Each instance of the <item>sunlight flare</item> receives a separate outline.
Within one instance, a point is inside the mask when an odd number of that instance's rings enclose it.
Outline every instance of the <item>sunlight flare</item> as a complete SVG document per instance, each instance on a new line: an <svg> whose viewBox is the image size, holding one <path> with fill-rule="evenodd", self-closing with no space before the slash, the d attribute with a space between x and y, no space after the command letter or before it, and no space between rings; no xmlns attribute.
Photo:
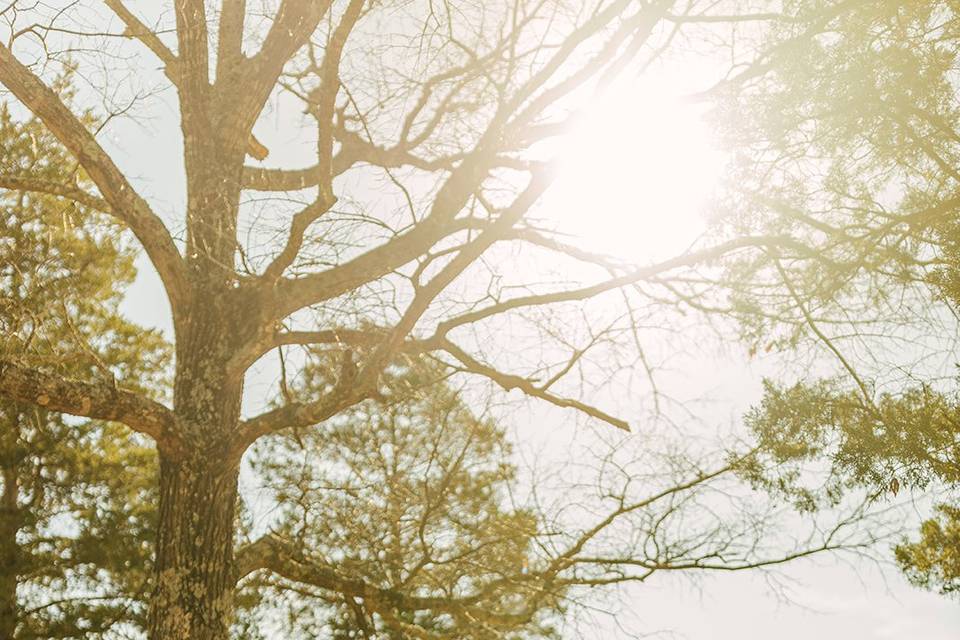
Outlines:
<svg viewBox="0 0 960 640"><path fill-rule="evenodd" d="M561 152L561 172L550 195L548 210L559 231L577 237L579 245L637 263L666 257L687 247L704 229L703 208L714 188L722 169L723 155L713 144L702 106L684 99L680 84L663 77L614 87L589 108Z"/></svg>

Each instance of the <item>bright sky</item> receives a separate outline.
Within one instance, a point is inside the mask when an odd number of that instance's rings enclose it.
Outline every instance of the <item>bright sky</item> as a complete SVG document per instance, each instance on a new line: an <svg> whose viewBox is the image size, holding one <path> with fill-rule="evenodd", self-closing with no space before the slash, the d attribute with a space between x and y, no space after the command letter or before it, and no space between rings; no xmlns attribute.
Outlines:
<svg viewBox="0 0 960 640"><path fill-rule="evenodd" d="M572 139L560 183L545 204L564 203L553 213L560 229L581 235L595 249L642 261L684 247L701 229L697 208L709 195L722 160L711 145L696 108L676 100L689 88L671 80L679 74L668 69L637 85L626 87L601 101ZM851 640L890 639L956 640L960 635L960 608L954 602L907 587L895 570L882 574L870 565L841 565L827 559L786 566L779 574L793 586L790 605L778 600L758 573L715 575L701 580L698 589L685 580L659 580L628 590L619 626L633 634L664 630L692 640L807 640L811 637ZM172 92L162 97L166 105L146 124L117 119L109 128L109 144L123 169L161 213L175 216L183 204L182 159ZM697 385L726 400L727 408L715 416L720 422L730 420L757 398L765 364L705 358L697 366L697 376L674 384ZM169 329L168 311L155 275L142 263L141 274L124 307L130 317L143 324ZM272 151L271 163L295 165L306 163L288 128L283 134L266 126L262 136ZM596 626L583 634L592 640L630 636L598 617ZM268 388L273 378L269 371L248 379L247 389L254 394ZM284 124L282 115L271 119Z"/></svg>
<svg viewBox="0 0 960 640"><path fill-rule="evenodd" d="M684 250L705 228L700 211L722 173L723 155L715 148L701 116L705 105L682 100L691 83L688 75L652 70L638 79L629 79L617 84L592 103L578 127L561 146L563 162L557 181L543 204L543 210L557 222L559 230L576 235L580 246L638 263L667 258Z"/></svg>

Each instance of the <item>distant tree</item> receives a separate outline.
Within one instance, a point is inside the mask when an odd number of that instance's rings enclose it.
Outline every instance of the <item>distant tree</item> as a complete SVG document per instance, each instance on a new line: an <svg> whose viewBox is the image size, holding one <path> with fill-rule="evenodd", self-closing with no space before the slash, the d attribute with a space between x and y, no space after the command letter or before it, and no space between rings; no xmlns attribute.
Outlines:
<svg viewBox="0 0 960 640"><path fill-rule="evenodd" d="M939 504L936 517L926 520L921 526L919 540L906 542L896 547L895 552L897 561L910 581L918 586L954 596L960 591L960 562L958 558L960 546L960 508L949 504Z"/></svg>
<svg viewBox="0 0 960 640"><path fill-rule="evenodd" d="M153 447L143 438L131 438L118 423L69 418L48 408L43 398L29 405L3 396L0 405L0 639L97 637L114 627L143 624L155 531L156 465ZM47 194L13 190L0 192L0 355L71 377L89 377L110 388L118 384L152 397L162 393L169 352L160 334L125 321L117 309L125 288L134 279L134 249L119 237L107 218L80 202L71 203ZM0 164L4 173L26 171L53 184L72 184L79 191L89 181L65 151L36 118L18 123L6 104L0 107Z"/></svg>
<svg viewBox="0 0 960 640"><path fill-rule="evenodd" d="M765 455L753 460L746 475L769 490L792 497L802 509L813 510L825 504L835 504L850 488L868 486L877 500L880 496L895 497L902 489L935 487L953 489L953 496L960 485L960 400L955 392L935 392L924 388L881 394L868 406L858 394L845 389L838 381L821 381L784 388L768 383L763 402L745 417L748 424L760 438ZM937 517L922 524L920 540L900 543L895 549L896 560L912 583L947 594L958 590L960 510L950 503L937 506ZM803 462L830 460L829 480L825 484L804 482L801 473ZM941 493L941 500L951 494Z"/></svg>
<svg viewBox="0 0 960 640"><path fill-rule="evenodd" d="M474 639L570 637L561 629L570 611L582 611L595 587L641 583L660 573L761 569L824 550L864 550L880 532L865 536L859 511L829 524L827 530L799 526L792 537L773 543L768 521L776 507L745 493L736 473L756 452L748 449L703 451L648 442L641 448L628 438L577 460L576 469L565 469L550 501L530 500L529 491L550 492L549 487L520 487L508 439L492 420L477 418L450 383L445 367L419 357L392 364L383 383L384 399L361 403L321 428L265 438L255 449L253 463L279 512L268 533L238 551L239 575L247 578L239 592L261 602L261 619L281 620L289 637ZM302 383L287 390L293 397L335 384L328 364L306 366Z"/></svg>
<svg viewBox="0 0 960 640"><path fill-rule="evenodd" d="M728 261L729 269L699 289L701 306L739 318L751 353L775 350L794 355L812 343L837 364L832 373L822 368L796 382L770 381L763 402L748 415L748 422L772 453L767 465L754 467L749 474L770 488L787 491L809 508L834 502L853 487L867 487L880 498L913 488L936 488L941 502L937 518L923 524L920 540L897 546L896 558L912 582L946 592L956 590L958 570L957 491L960 487L960 408L955 370L960 283L960 104L955 74L960 57L960 12L953 2L869 2L786 2L787 16L756 33L765 51L762 62L717 87L718 117L736 154L735 174L718 224L734 235L763 234L769 238L767 249ZM825 484L806 484L799 462L825 461L832 478Z"/></svg>
<svg viewBox="0 0 960 640"><path fill-rule="evenodd" d="M508 495L516 476L505 434L489 420L477 419L454 390L446 384L443 368L415 362L393 372L389 386L390 404L363 403L342 415L327 428L269 439L255 449L254 466L267 483L282 513L268 538L246 549L240 559L241 572L269 569L250 584L285 595L295 611L288 634L311 638L332 627L332 637L416 638L416 632L462 638L496 637L498 631L543 630L537 614L555 609L564 589L547 594L525 579L537 563L530 547L540 525L535 514L510 506ZM438 609L406 609L402 600L447 599ZM308 367L305 388L315 387L325 375L322 369ZM339 579L330 568L334 560L345 577ZM380 590L385 597L369 597L368 589ZM476 598L466 599L462 593L477 593Z"/></svg>

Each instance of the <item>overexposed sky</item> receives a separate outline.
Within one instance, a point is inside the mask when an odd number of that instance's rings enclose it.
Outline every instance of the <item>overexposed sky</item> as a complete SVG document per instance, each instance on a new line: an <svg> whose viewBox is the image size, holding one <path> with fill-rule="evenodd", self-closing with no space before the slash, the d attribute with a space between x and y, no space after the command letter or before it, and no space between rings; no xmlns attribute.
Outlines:
<svg viewBox="0 0 960 640"><path fill-rule="evenodd" d="M798 562L777 570L788 581L797 581L790 593L793 604L785 602L772 592L764 577L751 572L705 576L697 586L686 579L653 580L626 590L620 625L633 634L662 631L665 636L695 640L803 640L815 639L880 640L892 639L955 640L960 637L960 604L908 586L895 570L888 568L884 577L872 564L836 564L826 560ZM164 119L165 131L145 129L130 123L117 123L120 163L129 173L145 177L137 181L162 210L166 204L174 211L180 198L178 143L173 121ZM771 372L756 364L731 361L706 360L691 379L692 385L714 397L725 396L732 405L746 406L759 397L760 379ZM143 263L141 273L123 308L138 323L169 329L168 309L157 279ZM580 629L589 640L630 637L604 616L598 614L594 631ZM269 390L274 381L274 373L266 371L247 380L247 390L252 397ZM513 432L521 435L537 425L517 424ZM722 423L732 418L733 408L717 416Z"/></svg>
<svg viewBox="0 0 960 640"><path fill-rule="evenodd" d="M775 594L762 574L751 572L709 575L694 584L685 578L655 577L648 583L624 591L617 625L603 615L579 630L590 640L662 632L670 636L698 640L806 640L810 638L854 640L890 639L957 640L960 636L960 604L907 586L894 569L881 570L869 563L842 564L827 558L798 562L778 569L779 581L789 584L787 603ZM606 180L604 166L578 165L574 158L564 182L546 203L573 202L576 207L555 214L568 231L581 230L595 247L630 257L634 248L640 253L666 246L681 247L686 231L694 235L700 227L692 210L711 191L701 183L687 190L672 174L693 167L697 177L714 179L717 161L694 120L684 120L690 113L675 117L669 100L694 87L662 80L671 76L670 70L632 94L628 89L611 111L626 120L622 129L595 123L579 143L584 153L597 153L603 135L622 135L635 142L617 147L616 164L621 171L604 191L603 211L593 210L588 225L569 216L590 205L589 195L570 183L589 169L591 182ZM108 127L106 143L123 169L162 216L178 223L184 200L181 152L174 93L170 91L153 98L152 119L136 122L119 118ZM773 355L765 361L747 362L735 347L725 354L706 355L695 365L695 375L673 374L668 382L680 396L721 398L717 404L705 408L704 422L728 423L759 397L761 377L776 371ZM310 141L296 135L297 110L280 106L258 126L258 134L271 150L270 165L295 166L309 164ZM123 308L135 322L169 330L169 312L158 282L143 259L140 274ZM630 184L631 152L638 167L660 171L656 190L643 201L643 186ZM268 366L248 378L249 407L257 408L256 396L269 390L275 378ZM529 434L531 448L543 435L538 424L514 424L512 431L524 447L524 434ZM655 87L669 87L676 94L659 103L630 106L629 100L643 101ZM649 120L665 116L667 136L659 136ZM591 437L570 425L564 438ZM691 152L697 154L696 163L684 162ZM683 203L680 209L664 210L677 202ZM671 147L679 138L687 148ZM640 210L627 204L644 204ZM518 412L517 417L537 415Z"/></svg>

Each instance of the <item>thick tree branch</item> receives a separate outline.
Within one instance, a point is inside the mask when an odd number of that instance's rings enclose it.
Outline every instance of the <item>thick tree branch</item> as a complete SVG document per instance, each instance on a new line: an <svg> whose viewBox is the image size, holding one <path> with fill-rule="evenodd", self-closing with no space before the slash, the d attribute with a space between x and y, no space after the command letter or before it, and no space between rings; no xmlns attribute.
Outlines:
<svg viewBox="0 0 960 640"><path fill-rule="evenodd" d="M575 409L624 430L629 430L628 423L597 408L575 400L556 396L523 377L501 372L478 361L445 337L455 327L522 307L551 304L588 298L679 267L695 265L717 259L730 252L749 247L766 247L779 244L788 245L795 244L790 238L761 236L734 240L711 248L691 253L587 287L554 293L521 297L496 304L441 323L433 337L422 340L411 341L404 339L412 327L409 316L415 319L422 313L422 305L411 307L405 315L407 322L383 335L383 340L378 342L369 332L343 334L344 339L359 339L377 343L377 355L370 360L372 365L361 372L361 383L346 389L336 389L314 402L290 404L245 421L239 430L235 446L241 452L260 436L287 428L310 426L327 419L339 411L375 394L377 364L398 350L423 352L431 350L445 351L459 361L466 371L485 376L507 390L515 388L560 407ZM284 344L337 340L337 332L297 332L282 339ZM449 274L425 294L434 294L435 287L448 284L450 274L460 273L464 265L451 262ZM542 184L526 193L535 201L535 194ZM520 210L524 210L522 200L517 203ZM433 299L428 295L422 299Z"/></svg>
<svg viewBox="0 0 960 640"><path fill-rule="evenodd" d="M262 436L277 432L287 428L315 425L374 395L377 389L352 384L352 381L340 380L334 388L314 402L292 402L241 422L233 437L228 451L230 459L239 459L250 445Z"/></svg>
<svg viewBox="0 0 960 640"><path fill-rule="evenodd" d="M180 91L180 100L184 108L197 109L205 102L209 87L209 48L205 0L175 0L175 11L177 30L179 67L177 85Z"/></svg>
<svg viewBox="0 0 960 640"><path fill-rule="evenodd" d="M173 454L178 453L180 446L176 419L174 413L164 405L132 392L117 388L110 384L84 382L66 379L34 369L21 366L8 360L0 360L0 394L17 401L72 415L119 422L154 439L160 449Z"/></svg>
<svg viewBox="0 0 960 640"><path fill-rule="evenodd" d="M500 371L481 363L445 337L454 328L519 308L587 299L600 294L677 268L711 262L739 249L775 246L792 246L797 243L790 238L777 236L758 236L734 240L711 248L694 252L619 276L592 286L546 294L518 297L440 323L434 335L422 340L405 339L412 327L409 321L382 334L365 331L329 331L276 333L268 342L272 347L279 344L350 343L376 346L377 355L370 359L381 363L390 355L400 351L411 352L445 351L459 361L466 371L485 376L507 390L515 388L560 407L575 409L624 430L630 430L627 422L582 402L554 395L525 378ZM360 383L347 389L335 389L316 401L303 403L292 403L242 422L234 445L240 453L259 437L287 428L310 426L327 419L339 411L375 394L377 363L361 372ZM411 307L405 315L415 318L422 312L421 306ZM448 275L458 273L462 265L453 264ZM450 280L441 278L443 286ZM428 295L422 299L433 299Z"/></svg>
<svg viewBox="0 0 960 640"><path fill-rule="evenodd" d="M543 165L524 190L511 205L498 213L498 217L476 238L465 245L449 263L424 286L419 289L397 325L384 335L355 380L339 380L335 388L316 401L308 403L293 403L244 422L239 432L237 446L244 449L258 437L283 428L315 424L330 417L339 411L376 393L376 386L381 372L393 356L403 347L415 325L434 299L496 241L508 235L509 231L539 198L551 182L553 174L549 165ZM554 402L563 402L562 406L590 408L575 401L561 400L538 389L539 396ZM337 333L331 333L325 338L337 338ZM593 409L594 415L606 415ZM622 421L617 426L624 427Z"/></svg>
<svg viewBox="0 0 960 640"><path fill-rule="evenodd" d="M98 188L108 204L113 215L128 226L141 243L163 282L173 311L175 324L180 324L185 299L189 296L189 288L182 259L166 227L149 205L132 187L110 157L91 134L52 90L19 61L7 47L0 43L0 80L32 113L38 117L57 138L76 158Z"/></svg>
<svg viewBox="0 0 960 640"><path fill-rule="evenodd" d="M267 534L240 550L237 555L237 572L238 580L255 571L264 569L289 580L351 597L363 598L365 607L373 611L402 611L411 612L428 610L456 615L468 614L472 618L492 624L513 626L528 621L531 611L518 614L497 613L479 605L487 591L464 597L442 597L414 596L395 589L378 587L358 578L347 577L334 567L313 559L307 559L295 545L274 534ZM534 582L532 577L517 575L512 580L524 582Z"/></svg>
<svg viewBox="0 0 960 640"><path fill-rule="evenodd" d="M246 0L223 0L221 4L220 21L218 36L217 61L216 77L218 81L228 75L230 70L243 61L243 54L242 50L246 9Z"/></svg>
<svg viewBox="0 0 960 640"><path fill-rule="evenodd" d="M296 191L317 186L321 179L321 171L318 164L300 169L282 169L245 166L243 170L242 180L243 188L258 191L271 191L275 192L290 191ZM342 154L337 154L337 159Z"/></svg>
<svg viewBox="0 0 960 640"><path fill-rule="evenodd" d="M176 86L180 87L184 78L180 72L188 73L186 68L181 68L179 59L163 42L152 29L148 27L119 0L104 0L105 4L119 17L126 27L124 35L135 38L141 42L163 63L165 76ZM222 77L242 60L242 41L245 10L245 0L224 0L220 23L217 59L217 78ZM262 160L261 153L262 145L251 136L247 144L247 153ZM203 73L209 73L205 66L207 61L200 59L194 74L205 77ZM183 8L194 16L201 7L193 6ZM198 84L200 89L202 93L207 93L204 84ZM188 38L181 38L181 44L186 44ZM199 34L194 39L207 37L203 34Z"/></svg>
<svg viewBox="0 0 960 640"><path fill-rule="evenodd" d="M357 164L364 163L384 168L392 168L408 166L428 171L452 170L454 163L462 159L462 156L450 156L433 159L421 158L402 146L382 147L365 140L355 133L339 128L335 133L335 138L340 144L340 149L332 158L330 172L333 177L340 175ZM245 189L260 191L293 191L320 186L327 170L319 164L300 169L286 169L262 168L246 166L243 170L242 182ZM501 161L506 166L507 160Z"/></svg>
<svg viewBox="0 0 960 640"><path fill-rule="evenodd" d="M238 133L247 136L274 88L283 68L296 52L305 45L318 26L321 19L330 8L333 0L283 0L261 48L253 57L240 59L233 70L217 80L218 88L226 92L220 96L231 104L231 113L227 119L231 123L228 129L238 128Z"/></svg>
<svg viewBox="0 0 960 640"><path fill-rule="evenodd" d="M104 0L105 4L119 17L126 27L124 35L135 38L145 45L163 64L165 74L175 85L178 81L177 58L173 53L160 39L153 30L148 27L125 6L121 0Z"/></svg>
<svg viewBox="0 0 960 640"><path fill-rule="evenodd" d="M278 320L303 307L336 297L383 276L414 260L450 233L453 220L466 204L470 196L480 185L487 174L489 163L483 152L478 149L452 173L437 192L428 215L409 231L344 263L321 272L295 279L280 279L274 288L276 303L273 308L274 320Z"/></svg>
<svg viewBox="0 0 960 640"><path fill-rule="evenodd" d="M501 136L508 127L514 129L510 135L518 135L545 110L576 87L565 80L530 100L521 115L510 121L510 115L534 93L545 85L582 42L597 34L630 5L626 0L620 0L591 18L552 55L550 60L513 95L503 101L474 148L452 171L437 193L427 215L410 231L345 263L322 272L291 280L280 280L276 287L276 303L271 321L278 320L301 308L333 298L379 278L413 260L447 235L446 228L481 185L491 169L498 166L498 155L502 145ZM652 8L644 8L620 25L615 36L604 46L602 55L594 56L580 71L587 75L615 55L620 41L629 36L647 34L666 9L666 3L660 3ZM322 167L317 170L321 180L323 176Z"/></svg>
<svg viewBox="0 0 960 640"><path fill-rule="evenodd" d="M487 251L494 243L507 237L514 225L518 223L549 187L555 175L550 164L544 164L535 172L527 186L508 207L496 213L496 218L477 237L466 243L440 271L423 286L418 286L413 299L396 325L367 365L371 370L368 375L378 375L396 350L407 338L435 298Z"/></svg>

